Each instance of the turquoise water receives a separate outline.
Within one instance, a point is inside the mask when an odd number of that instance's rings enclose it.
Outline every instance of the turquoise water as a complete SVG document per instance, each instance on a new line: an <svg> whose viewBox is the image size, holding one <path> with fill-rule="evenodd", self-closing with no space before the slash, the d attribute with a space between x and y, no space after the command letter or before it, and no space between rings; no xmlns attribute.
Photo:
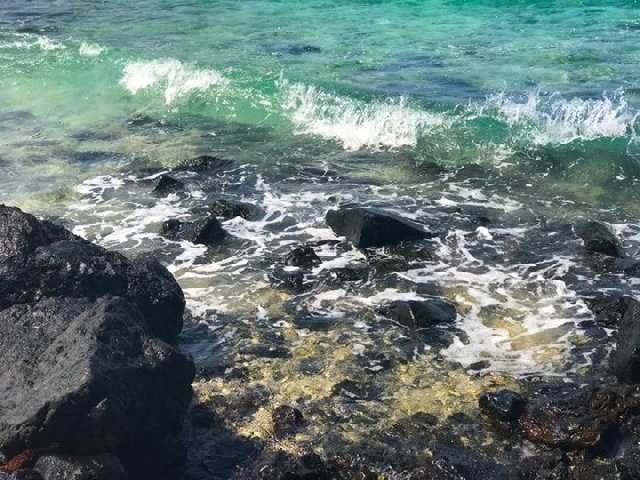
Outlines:
<svg viewBox="0 0 640 480"><path fill-rule="evenodd" d="M326 454L368 435L382 423L422 409L438 415L474 411L478 391L536 375L574 377L588 370L598 346L585 337L579 323L592 317L582 298L597 291L638 294L640 280L622 273L599 270L586 260L569 224L584 218L608 221L623 238L630 257L640 250L640 76L640 1L256 1L155 0L88 2L81 0L4 0L0 7L0 201L60 220L83 236L131 255L152 251L166 263L184 289L193 319L208 326L227 357L251 370L246 383L213 382L213 389L229 395L267 385L275 403L292 403L309 412L309 433L296 438ZM371 422L336 426L322 407L330 396L331 380L359 377L362 352L371 348L395 357L403 332L379 319L377 308L389 300L429 298L433 286L460 311L454 342L443 351L421 346L414 359L374 378L385 399L369 410ZM324 222L325 211L345 201L384 207L423 222L441 235L422 246L431 253L403 251L409 270L343 286L325 280L331 269L368 261L363 253L330 243L336 239ZM236 218L223 225L233 236L217 250L162 239L157 232L166 218L194 219L210 199L219 198L254 203L263 214L252 221ZM301 294L281 290L268 280L276 264L298 243L312 243L324 263L306 276L313 286ZM209 176L176 173L187 185L187 193L157 197L149 193L159 174L195 154L213 154L233 161L230 167ZM243 358L240 346L275 338L292 351L291 360ZM236 433L260 436L267 413L234 416ZM331 320L332 327L319 331L295 324L300 311ZM208 364L214 355L205 337L193 350L199 364ZM324 367L313 374L303 372L304 361L321 361ZM491 365L473 374L466 367L484 359ZM473 221L474 211L491 218L488 224ZM208 383L197 388L205 396Z"/></svg>

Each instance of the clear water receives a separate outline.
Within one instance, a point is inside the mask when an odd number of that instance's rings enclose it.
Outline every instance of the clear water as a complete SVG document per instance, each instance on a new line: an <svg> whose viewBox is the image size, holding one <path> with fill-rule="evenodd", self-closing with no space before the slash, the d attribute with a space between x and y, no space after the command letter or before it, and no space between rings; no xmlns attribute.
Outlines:
<svg viewBox="0 0 640 480"><path fill-rule="evenodd" d="M373 417L412 413L419 408L439 413L473 409L479 389L531 375L572 375L589 367L594 348L577 325L591 316L581 297L598 290L638 293L638 280L619 274L595 273L567 225L581 217L608 221L623 235L630 255L639 248L640 2L634 1L274 1L153 0L94 2L78 0L4 0L0 12L0 201L61 220L89 239L130 254L154 250L170 268L185 290L194 319L208 324L225 356L250 367L250 381L224 387L238 392L258 383L271 386L274 401L294 403L306 408L329 395L330 380L361 375L358 362L370 348L393 355L404 332L381 321L376 308L392 298L428 298L431 284L458 307L460 335L444 352L422 349L411 367L397 366L375 378L388 397L371 409ZM429 244L431 259L410 258L410 270L345 287L322 281L299 296L273 287L267 278L280 258L299 243L336 239L323 221L326 210L347 201L386 207L425 223L442 234ZM215 251L160 239L157 229L167 217L191 218L211 197L254 202L265 214L253 222L235 218L224 226L234 237ZM149 194L155 177L181 160L203 152L234 160L233 166L208 178L184 175L190 193L157 198ZM265 361L242 357L237 346L273 337L294 351L294 359ZM331 268L364 261L363 253L328 243L315 248L324 261L309 278L323 278ZM310 331L295 325L292 308L333 320L328 331ZM487 208L495 222L482 229L468 218L477 207ZM240 431L260 432L261 415L239 419ZM205 340L193 349L203 364L215 356ZM300 373L305 361L322 359L325 366L314 374ZM482 167L480 178L469 178L455 169L471 164ZM464 368L484 359L491 365L475 374ZM367 426L352 426L356 436L377 425L374 420ZM448 173L433 173L432 162L446 168ZM450 362L444 370L432 361Z"/></svg>

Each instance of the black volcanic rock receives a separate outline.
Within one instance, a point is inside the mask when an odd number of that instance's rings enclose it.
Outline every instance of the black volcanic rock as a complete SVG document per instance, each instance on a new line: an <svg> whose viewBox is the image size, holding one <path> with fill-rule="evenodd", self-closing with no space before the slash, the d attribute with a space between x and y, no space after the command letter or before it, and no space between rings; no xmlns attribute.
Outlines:
<svg viewBox="0 0 640 480"><path fill-rule="evenodd" d="M230 167L233 163L232 161L209 155L202 155L184 160L172 170L177 171L185 171L200 172L212 170L219 170Z"/></svg>
<svg viewBox="0 0 640 480"><path fill-rule="evenodd" d="M380 311L386 317L402 325L411 329L421 329L443 324L451 324L455 322L457 314L454 306L446 302L439 300L430 300L420 301L414 300L406 301L398 300L390 303L382 307Z"/></svg>
<svg viewBox="0 0 640 480"><path fill-rule="evenodd" d="M100 454L89 456L75 456L45 455L38 458L34 470L40 473L45 480L126 480L129 478L124 468L115 456L108 454Z"/></svg>
<svg viewBox="0 0 640 480"><path fill-rule="evenodd" d="M504 421L516 421L524 410L525 402L521 395L515 392L508 390L500 390L495 392L488 392L484 393L480 396L479 403L481 410L491 417Z"/></svg>
<svg viewBox="0 0 640 480"><path fill-rule="evenodd" d="M304 420L302 412L296 408L286 405L281 405L274 410L272 414L272 419L275 432L282 434L290 433L303 424Z"/></svg>
<svg viewBox="0 0 640 480"><path fill-rule="evenodd" d="M210 217L193 222L184 222L174 219L167 220L162 225L159 234L170 240L180 241L185 240L195 244L200 244L210 246L221 244L227 234L215 216Z"/></svg>
<svg viewBox="0 0 640 480"><path fill-rule="evenodd" d="M169 272L155 260L145 259L131 261L117 252L112 252L73 235L61 227L40 220L17 209L0 206L0 308L5 308L15 304L35 302L44 297L85 297L93 299L106 295L123 296L136 303L144 314L148 325L153 333L169 343L175 341L182 326L184 309L184 298L181 290Z"/></svg>
<svg viewBox="0 0 640 480"><path fill-rule="evenodd" d="M636 383L640 383L640 302L634 299L629 299L629 304L619 324L618 329L616 349L611 358L611 367L618 379L625 382Z"/></svg>
<svg viewBox="0 0 640 480"><path fill-rule="evenodd" d="M240 217L246 220L252 219L255 215L257 209L254 205L243 203L229 201L222 199L218 199L211 202L208 207L210 214L216 217L220 217L224 220L228 220L236 217Z"/></svg>
<svg viewBox="0 0 640 480"><path fill-rule="evenodd" d="M309 269L320 264L321 260L317 255L312 247L308 246L297 247L286 256L284 263L289 266L294 266Z"/></svg>
<svg viewBox="0 0 640 480"><path fill-rule="evenodd" d="M595 322L599 325L609 328L616 328L622 319L626 311L633 300L631 297L622 295L600 295L591 298L587 298L586 302L595 316Z"/></svg>
<svg viewBox="0 0 640 480"><path fill-rule="evenodd" d="M185 184L179 181L168 175L162 175L159 180L152 192L157 195L162 195L175 192L185 190Z"/></svg>
<svg viewBox="0 0 640 480"><path fill-rule="evenodd" d="M175 454L184 413L192 397L191 382L195 376L193 363L168 345L153 338L138 307L123 298L103 297L93 302L87 299L67 298L49 298L30 305L14 305L0 312L0 391L0 450L12 456L28 448L43 449L55 446L71 454L79 455L106 452L117 455L130 472L158 473L155 478L165 478L168 470L180 468L182 461Z"/></svg>
<svg viewBox="0 0 640 480"><path fill-rule="evenodd" d="M435 236L428 232L420 225L394 214L370 208L354 207L356 208L341 208L337 210L330 210L326 215L326 222L337 235L346 237L358 248L377 247L396 245L405 240L418 240Z"/></svg>
<svg viewBox="0 0 640 480"><path fill-rule="evenodd" d="M625 257L625 255L621 242L611 230L609 226L604 223L595 221L591 221L578 224L574 227L575 234L583 240L585 248L588 253L597 253L620 258Z"/></svg>

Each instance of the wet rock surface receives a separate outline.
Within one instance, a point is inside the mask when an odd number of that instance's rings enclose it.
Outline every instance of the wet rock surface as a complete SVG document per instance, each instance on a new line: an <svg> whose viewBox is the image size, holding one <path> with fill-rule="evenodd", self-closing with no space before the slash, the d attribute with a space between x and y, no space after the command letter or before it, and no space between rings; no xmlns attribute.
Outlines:
<svg viewBox="0 0 640 480"><path fill-rule="evenodd" d="M3 365L0 381L3 394L0 400L0 449L10 460L1 468L10 473L9 478L97 478L165 478L176 478L185 462L185 453L179 438L185 411L192 398L193 363L161 339L174 342L182 327L184 297L174 278L152 257L139 258L133 261L85 241L63 229L13 208L0 206L0 268L5 278L0 289L0 361ZM93 455L108 453L101 462ZM64 451L65 457L54 455L52 451Z"/></svg>
<svg viewBox="0 0 640 480"><path fill-rule="evenodd" d="M109 454L96 455L81 457L76 457L52 455L45 455L40 457L36 463L34 469L46 480L127 480L129 477L117 457Z"/></svg>
<svg viewBox="0 0 640 480"><path fill-rule="evenodd" d="M620 258L625 257L625 253L620 241L611 229L611 227L601 222L594 221L590 221L575 225L575 232L584 241L585 250L589 253L597 253Z"/></svg>
<svg viewBox="0 0 640 480"><path fill-rule="evenodd" d="M34 302L44 297L85 297L94 299L106 294L122 296L136 303L145 315L145 319L153 332L165 341L174 342L182 326L185 303L182 291L168 271L155 260L149 257L131 261L119 253L110 251L74 236L70 232L47 222L40 223L35 217L7 207L0 207L0 232L4 254L0 258L0 270L3 274L3 280L0 284L0 307L7 307L14 304Z"/></svg>
<svg viewBox="0 0 640 480"><path fill-rule="evenodd" d="M615 374L621 381L633 383L640 383L640 302L631 299L626 302L627 306L624 315L620 321L618 330L616 347L611 359L611 367Z"/></svg>
<svg viewBox="0 0 640 480"><path fill-rule="evenodd" d="M346 237L350 241L358 248L377 247L396 245L405 240L417 240L434 237L420 225L394 214L370 208L355 207L353 208L344 208L329 211L326 216L326 222L337 235Z"/></svg>
<svg viewBox="0 0 640 480"><path fill-rule="evenodd" d="M455 320L457 315L455 307L449 303L439 300L435 300L417 301L411 300L409 301L396 301L392 302L381 309L381 313L386 317L401 325L414 330L423 329L437 325L448 324L452 324Z"/></svg>
<svg viewBox="0 0 640 480"><path fill-rule="evenodd" d="M183 182L179 181L168 175L162 175L153 190L153 193L157 195L165 195L170 193L179 192L185 190L185 186Z"/></svg>
<svg viewBox="0 0 640 480"><path fill-rule="evenodd" d="M199 220L192 222L185 222L175 219L168 220L163 223L160 230L160 235L170 240L179 241L185 240L195 244L210 246L218 245L224 240L227 234L217 219L213 216L208 218Z"/></svg>
<svg viewBox="0 0 640 480"><path fill-rule="evenodd" d="M217 199L208 204L208 209L210 214L216 217L221 218L224 220L229 220L236 217L240 217L246 220L254 220L258 215L258 209L254 206L250 204L229 201L222 199Z"/></svg>

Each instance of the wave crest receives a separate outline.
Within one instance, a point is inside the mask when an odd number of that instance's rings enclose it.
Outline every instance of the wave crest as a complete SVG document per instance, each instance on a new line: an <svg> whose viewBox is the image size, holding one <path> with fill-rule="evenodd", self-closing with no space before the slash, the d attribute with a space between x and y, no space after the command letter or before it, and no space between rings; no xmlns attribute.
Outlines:
<svg viewBox="0 0 640 480"><path fill-rule="evenodd" d="M297 83L291 84L281 79L280 84L283 94L283 108L293 123L298 134L312 134L341 143L346 150L357 150L365 147L382 148L395 148L405 146L415 146L420 136L427 131L446 123L445 116L428 112L412 107L405 98L391 99L369 103L362 102L346 97L329 94L315 87Z"/></svg>
<svg viewBox="0 0 640 480"><path fill-rule="evenodd" d="M535 93L530 93L525 101L519 101L503 93L489 96L484 105L479 107L480 114L492 114L513 129L524 128L529 141L538 146L551 143L562 144L570 143L576 140L594 140L600 138L610 138L634 135L638 114L630 109L624 97L624 93L620 91L611 96L605 94L599 99L590 99L574 98L567 100L556 94L546 99Z"/></svg>
<svg viewBox="0 0 640 480"><path fill-rule="evenodd" d="M212 70L199 69L188 66L175 59L167 59L165 60L143 61L130 62L125 65L122 78L120 82L130 93L135 94L148 88L160 86L164 89L165 104L170 105L178 99L196 91L205 91L214 86L227 85L227 80L219 73Z"/></svg>

